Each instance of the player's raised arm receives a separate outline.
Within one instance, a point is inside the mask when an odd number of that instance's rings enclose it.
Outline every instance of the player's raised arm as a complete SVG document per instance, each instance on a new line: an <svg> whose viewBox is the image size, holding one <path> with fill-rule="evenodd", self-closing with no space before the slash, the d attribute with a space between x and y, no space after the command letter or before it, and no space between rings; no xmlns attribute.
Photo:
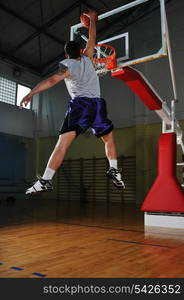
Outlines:
<svg viewBox="0 0 184 300"><path fill-rule="evenodd" d="M62 64L62 67L60 64L59 69L59 71L58 72L47 79L42 81L39 83L24 97L20 103L20 105L21 107L26 106L31 101L33 96L52 87L61 81L69 75L69 71L67 67Z"/></svg>
<svg viewBox="0 0 184 300"><path fill-rule="evenodd" d="M96 45L96 27L97 13L95 11L91 10L87 11L89 12L84 13L82 13L90 19L89 30L89 38L86 47L83 52L84 55L87 56L92 59L93 58L95 43Z"/></svg>

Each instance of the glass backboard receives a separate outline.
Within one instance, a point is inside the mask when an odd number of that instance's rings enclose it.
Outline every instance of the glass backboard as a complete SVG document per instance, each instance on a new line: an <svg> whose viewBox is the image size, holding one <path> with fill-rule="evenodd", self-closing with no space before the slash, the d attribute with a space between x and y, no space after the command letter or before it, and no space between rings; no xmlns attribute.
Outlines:
<svg viewBox="0 0 184 300"><path fill-rule="evenodd" d="M165 0L135 0L125 5L104 13L98 16L97 31L97 44L109 44L116 48L118 67L128 66L159 58L167 55L166 30L165 4ZM88 30L82 27L81 23L71 26L70 39L74 40L82 41L86 42L88 38Z"/></svg>

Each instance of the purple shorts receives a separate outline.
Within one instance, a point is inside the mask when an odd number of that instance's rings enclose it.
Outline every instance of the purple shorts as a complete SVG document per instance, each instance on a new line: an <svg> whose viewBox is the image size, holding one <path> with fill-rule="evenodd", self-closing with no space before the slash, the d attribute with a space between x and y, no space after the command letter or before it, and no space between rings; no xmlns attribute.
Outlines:
<svg viewBox="0 0 184 300"><path fill-rule="evenodd" d="M68 107L63 124L59 132L60 134L71 131L76 131L77 135L86 131L87 129L92 128L92 132L98 137L104 136L109 133L113 130L113 125L111 121L107 117L106 103L104 99L100 98L77 97L69 101Z"/></svg>

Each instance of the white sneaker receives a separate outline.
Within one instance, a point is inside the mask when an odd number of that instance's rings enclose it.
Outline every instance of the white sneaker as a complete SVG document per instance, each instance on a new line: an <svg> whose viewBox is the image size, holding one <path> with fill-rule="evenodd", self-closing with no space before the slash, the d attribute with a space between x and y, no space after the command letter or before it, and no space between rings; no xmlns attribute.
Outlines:
<svg viewBox="0 0 184 300"><path fill-rule="evenodd" d="M50 180L46 180L40 177L38 177L38 181L35 182L33 186L27 189L25 194L29 194L38 193L42 192L51 191L53 190L52 181Z"/></svg>
<svg viewBox="0 0 184 300"><path fill-rule="evenodd" d="M113 183L116 186L114 187L121 188L125 189L125 185L121 177L121 169L116 169L112 167L108 170L107 174L108 178L112 179Z"/></svg>

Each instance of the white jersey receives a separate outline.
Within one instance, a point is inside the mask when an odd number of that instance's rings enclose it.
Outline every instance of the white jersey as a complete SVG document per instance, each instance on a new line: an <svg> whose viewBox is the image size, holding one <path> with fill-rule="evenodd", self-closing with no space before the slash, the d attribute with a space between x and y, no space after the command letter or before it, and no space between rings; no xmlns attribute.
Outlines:
<svg viewBox="0 0 184 300"><path fill-rule="evenodd" d="M70 75L69 77L65 79L66 86L70 95L72 99L76 97L100 98L100 88L99 79L96 73L92 63L89 57L85 56L81 56L81 60L73 59L64 59L63 61L59 62L68 67Z"/></svg>

